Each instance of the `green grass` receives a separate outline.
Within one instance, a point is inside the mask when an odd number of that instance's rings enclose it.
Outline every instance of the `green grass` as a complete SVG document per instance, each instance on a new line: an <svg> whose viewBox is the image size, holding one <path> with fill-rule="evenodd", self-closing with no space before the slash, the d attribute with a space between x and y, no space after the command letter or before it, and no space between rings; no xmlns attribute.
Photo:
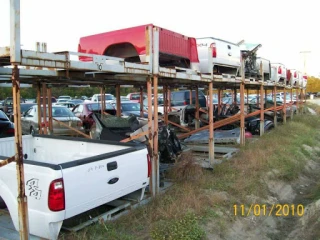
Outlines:
<svg viewBox="0 0 320 240"><path fill-rule="evenodd" d="M291 181L297 178L304 169L305 162L309 157L320 156L320 151L312 153L304 148L303 144L311 147L316 146L320 139L319 135L320 120L318 116L304 115L294 116L294 121L288 121L286 125L281 125L273 131L263 136L258 140L244 147L231 160L215 166L213 171L203 171L199 166L195 164L190 156L184 156L185 162L178 163L175 169L170 175L176 182L173 187L164 194L156 198L149 204L134 210L128 215L113 222L99 223L89 227L77 234L73 234L71 239L164 239L204 239L206 234L204 227L208 221L215 221L217 231L226 231L226 221L233 221L231 211L234 203L246 204L248 195L253 195L263 198L269 193L266 183L262 180L266 173L276 170L274 178L285 181ZM320 197L320 187L315 194L314 198ZM222 191L227 192L227 197L217 193ZM60 237L67 240L69 235ZM225 214L228 210L230 214Z"/></svg>

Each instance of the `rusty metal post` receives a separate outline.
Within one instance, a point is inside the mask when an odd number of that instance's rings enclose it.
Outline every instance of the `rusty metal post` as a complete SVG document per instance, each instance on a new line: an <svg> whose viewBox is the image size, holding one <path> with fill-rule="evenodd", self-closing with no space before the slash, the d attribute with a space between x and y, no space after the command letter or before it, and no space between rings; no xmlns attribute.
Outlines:
<svg viewBox="0 0 320 240"><path fill-rule="evenodd" d="M102 86L100 88L100 98L101 106L100 104L101 111L101 115L103 115L105 111L105 88L106 87Z"/></svg>
<svg viewBox="0 0 320 240"><path fill-rule="evenodd" d="M48 86L47 90L48 100L48 108L49 124L49 134L52 135L53 135L53 125L52 110L52 96L51 92L52 94L51 86Z"/></svg>
<svg viewBox="0 0 320 240"><path fill-rule="evenodd" d="M265 101L264 90L264 81L262 81L260 87L260 135L261 137L264 133L264 105Z"/></svg>
<svg viewBox="0 0 320 240"><path fill-rule="evenodd" d="M223 92L219 87L218 92L218 115L220 115L221 111L221 100L222 92Z"/></svg>
<svg viewBox="0 0 320 240"><path fill-rule="evenodd" d="M273 89L273 94L274 108L274 126L277 127L277 113L276 106L277 108L276 99L276 84Z"/></svg>
<svg viewBox="0 0 320 240"><path fill-rule="evenodd" d="M296 106L297 110L296 111L298 116L300 114L300 110L299 107L300 103L299 105L300 98L299 100L300 96L299 98L299 90L297 87L296 92Z"/></svg>
<svg viewBox="0 0 320 240"><path fill-rule="evenodd" d="M41 87L40 83L38 83L37 88L37 105L38 113L37 111L38 119L38 130L39 132L37 133L41 134L43 133L41 125L41 109L40 111L41 107Z"/></svg>
<svg viewBox="0 0 320 240"><path fill-rule="evenodd" d="M163 92L164 108L164 120L166 127L168 124L168 86L166 85L165 84L163 88Z"/></svg>
<svg viewBox="0 0 320 240"><path fill-rule="evenodd" d="M210 104L209 105L209 158L210 166L213 167L214 161L214 131L213 114L213 96L212 92L213 90L213 84L212 80L209 84L209 103L212 103Z"/></svg>
<svg viewBox="0 0 320 240"><path fill-rule="evenodd" d="M293 120L293 88L291 88L291 99L290 114L290 119Z"/></svg>
<svg viewBox="0 0 320 240"><path fill-rule="evenodd" d="M144 112L143 99L144 101L143 96L143 87L140 87L139 91L140 89L140 117L143 117L144 116Z"/></svg>
<svg viewBox="0 0 320 240"><path fill-rule="evenodd" d="M20 0L10 0L10 60L13 65L13 63L17 64L21 62L21 45L20 40L21 42L20 33Z"/></svg>
<svg viewBox="0 0 320 240"><path fill-rule="evenodd" d="M169 85L168 87L168 91L167 89L168 95L167 97L168 101L168 111L171 112L172 111L171 104L171 90Z"/></svg>
<svg viewBox="0 0 320 240"><path fill-rule="evenodd" d="M158 76L154 75L153 80L153 86L154 100L155 98L154 105L154 117L153 115L154 123L154 127L153 144L154 148L153 149L154 157L153 155L153 160L152 169L154 169L154 174L155 184L153 185L155 194L158 194L159 192L160 183L159 168L159 159L158 140L158 100Z"/></svg>
<svg viewBox="0 0 320 240"><path fill-rule="evenodd" d="M284 87L284 97L283 112L283 123L286 124L286 120L287 116L286 111L287 111L286 98L286 87Z"/></svg>
<svg viewBox="0 0 320 240"><path fill-rule="evenodd" d="M196 120L195 125L195 129L198 129L200 126L199 108L199 91L198 86L196 86L195 93L195 103L196 107L195 120ZM211 103L213 102L209 103L209 104L213 104Z"/></svg>
<svg viewBox="0 0 320 240"><path fill-rule="evenodd" d="M257 91L257 99L261 98L260 113L260 135L261 137L264 133L264 106L265 98L263 94L264 93L263 88L264 83L264 79L263 66L261 61L260 64L260 74L262 79L260 87L260 98L259 95L259 88Z"/></svg>
<svg viewBox="0 0 320 240"><path fill-rule="evenodd" d="M24 172L23 157L22 134L21 122L20 93L20 89L19 70L17 65L14 65L12 72L13 97L13 104L14 120L15 118L14 124L15 132L14 130L15 140L15 150L16 154L15 156L17 175L18 191L18 195L17 199L18 203L19 230L21 240L25 240L29 239L29 230L28 215L28 211L27 198L25 194L25 187Z"/></svg>
<svg viewBox="0 0 320 240"><path fill-rule="evenodd" d="M244 61L245 60L241 61L241 76L240 91L240 145L243 146L245 145L245 113L244 109L245 105L244 97L245 83L245 76L244 65ZM235 100L236 102L236 99Z"/></svg>
<svg viewBox="0 0 320 240"><path fill-rule="evenodd" d="M121 116L121 104L120 89L120 85L116 85L116 116L119 117Z"/></svg>
<svg viewBox="0 0 320 240"><path fill-rule="evenodd" d="M235 87L233 90L233 103L236 104L237 104L237 90Z"/></svg>
<svg viewBox="0 0 320 240"><path fill-rule="evenodd" d="M48 134L47 129L47 106L46 108L47 104L47 96L46 91L47 93L47 88L46 83L43 83L42 86L42 91L43 97L42 101L43 115L42 114L43 118L43 132L46 136Z"/></svg>
<svg viewBox="0 0 320 240"><path fill-rule="evenodd" d="M190 89L189 92L189 96L190 100L189 104L192 105L193 103L192 93L192 89Z"/></svg>
<svg viewBox="0 0 320 240"><path fill-rule="evenodd" d="M153 161L153 136L152 125L153 127L152 120L152 87L151 78L148 78L147 81L147 90L148 108L148 153L150 157L150 161L154 162ZM155 170L151 169L151 172L149 188L152 195L155 196L156 194L154 190L155 179L154 178L154 171Z"/></svg>

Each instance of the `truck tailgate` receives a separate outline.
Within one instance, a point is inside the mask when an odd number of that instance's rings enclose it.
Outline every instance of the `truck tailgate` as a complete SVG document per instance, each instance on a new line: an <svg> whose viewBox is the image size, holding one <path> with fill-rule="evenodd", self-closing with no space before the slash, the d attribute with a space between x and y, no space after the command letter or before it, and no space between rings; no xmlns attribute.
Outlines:
<svg viewBox="0 0 320 240"><path fill-rule="evenodd" d="M88 158L84 158L76 161L72 164L61 165L63 175L65 192L66 214L66 219L106 203L137 190L147 186L149 182L148 173L148 167L147 148L129 148ZM79 153L79 158L81 158L81 153Z"/></svg>

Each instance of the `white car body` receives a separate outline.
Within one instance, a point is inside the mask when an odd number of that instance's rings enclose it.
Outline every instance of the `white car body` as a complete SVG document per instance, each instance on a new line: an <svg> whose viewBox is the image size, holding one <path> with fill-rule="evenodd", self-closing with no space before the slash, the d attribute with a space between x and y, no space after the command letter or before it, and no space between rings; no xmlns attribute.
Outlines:
<svg viewBox="0 0 320 240"><path fill-rule="evenodd" d="M297 86L299 79L298 71L295 69L292 69L288 70L289 74L288 72L287 77L288 83L292 86Z"/></svg>
<svg viewBox="0 0 320 240"><path fill-rule="evenodd" d="M211 66L212 66L215 74L217 70L221 74L228 74L236 76L240 69L241 64L240 61L240 47L233 43L223 40L210 37L196 39L197 43L198 54L200 63L200 73L211 73ZM212 47L212 51L209 50L210 47ZM210 64L212 60L212 65Z"/></svg>
<svg viewBox="0 0 320 240"><path fill-rule="evenodd" d="M115 99L114 95L110 94L105 94L105 98L106 98L105 102L108 103L110 103L115 100ZM94 94L91 99L90 101L97 102L101 102L101 94Z"/></svg>
<svg viewBox="0 0 320 240"><path fill-rule="evenodd" d="M297 86L302 87L303 85L303 80L304 82L303 78L304 74L302 72L298 71L298 75Z"/></svg>
<svg viewBox="0 0 320 240"><path fill-rule="evenodd" d="M140 200L142 199L145 189L149 183L150 165L150 160L147 156L147 150L144 145L122 144L124 143L91 140L76 138L59 138L51 136L39 136L23 135L23 141L24 167L26 194L28 201L29 228L30 234L47 239L57 239L64 220L72 217L136 191L141 190ZM13 162L0 168L0 200L4 201L10 213L15 229L19 229L17 196L18 192L16 172L16 164ZM14 137L0 139L0 162L4 159L15 155L15 144ZM57 195L53 196L54 191Z"/></svg>
<svg viewBox="0 0 320 240"><path fill-rule="evenodd" d="M277 83L281 83L286 84L287 80L287 70L284 64L278 63L271 63L271 81Z"/></svg>

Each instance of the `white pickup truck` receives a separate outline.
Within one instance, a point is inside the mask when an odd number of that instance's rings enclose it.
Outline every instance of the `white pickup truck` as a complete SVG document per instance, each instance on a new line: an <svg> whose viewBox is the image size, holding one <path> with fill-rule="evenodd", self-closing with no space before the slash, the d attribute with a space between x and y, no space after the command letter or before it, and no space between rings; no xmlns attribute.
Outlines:
<svg viewBox="0 0 320 240"><path fill-rule="evenodd" d="M65 220L131 193L140 191L141 200L149 183L151 165L145 145L128 144L106 141L99 141L76 138L23 135L23 146L26 194L28 201L29 229L30 234L48 239L57 239L64 220ZM18 191L17 186L16 167L14 162L0 168L0 201L4 202L10 213L15 229L19 230L17 197ZM0 161L14 155L14 138L1 138L0 143Z"/></svg>
<svg viewBox="0 0 320 240"><path fill-rule="evenodd" d="M200 69L201 73L211 73L212 69L211 68L211 62L212 60L213 72L215 74L227 74L232 76L236 76L240 70L241 63L240 60L240 47L236 44L223 40L211 37L207 37L205 38L197 38L196 40L197 44L198 56L200 63ZM209 53L209 48L212 47L212 52Z"/></svg>

